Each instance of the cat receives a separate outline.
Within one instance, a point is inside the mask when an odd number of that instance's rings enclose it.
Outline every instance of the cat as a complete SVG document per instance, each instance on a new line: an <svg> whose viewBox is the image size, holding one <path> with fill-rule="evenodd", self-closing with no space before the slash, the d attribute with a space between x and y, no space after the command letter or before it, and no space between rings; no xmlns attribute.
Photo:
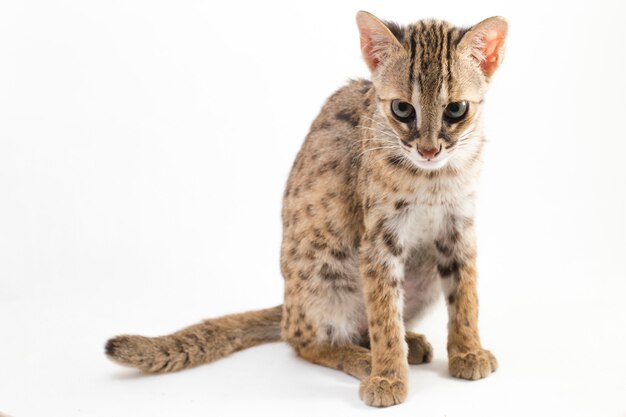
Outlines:
<svg viewBox="0 0 626 417"><path fill-rule="evenodd" d="M408 365L432 361L432 348L424 336L404 330L406 325L420 316L443 292L449 312L447 351L451 376L471 380L485 377L498 368L496 358L481 346L477 325L476 254L474 223L474 204L484 142L481 121L483 99L491 78L503 59L508 25L502 17L491 17L469 28L458 28L444 21L424 20L405 26L383 21L364 11L357 14L362 55L371 73L371 80L353 80L328 98L297 155L286 186L282 210L283 236L281 251L281 271L284 278L284 304L273 308L211 319L163 337L119 336L107 341L106 354L116 362L148 372L166 372L210 362L242 349L267 342L286 341L302 359L340 370L361 380L359 394L366 405L382 407L401 403L407 396Z"/></svg>

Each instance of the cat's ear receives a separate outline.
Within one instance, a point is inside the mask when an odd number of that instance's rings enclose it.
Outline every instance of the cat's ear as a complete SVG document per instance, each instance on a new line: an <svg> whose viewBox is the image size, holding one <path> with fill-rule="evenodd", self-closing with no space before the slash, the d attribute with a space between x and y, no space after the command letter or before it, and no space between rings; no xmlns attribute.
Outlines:
<svg viewBox="0 0 626 417"><path fill-rule="evenodd" d="M508 25L506 20L498 16L488 18L477 24L471 27L469 31L464 35L459 46L468 49L473 58L477 60L484 74L489 77L494 73L502 62L504 57L506 36L508 31Z"/></svg>
<svg viewBox="0 0 626 417"><path fill-rule="evenodd" d="M371 71L374 71L394 50L403 49L395 36L385 24L373 15L364 11L359 11L356 16L356 20L360 35L360 41L362 54L365 61Z"/></svg>

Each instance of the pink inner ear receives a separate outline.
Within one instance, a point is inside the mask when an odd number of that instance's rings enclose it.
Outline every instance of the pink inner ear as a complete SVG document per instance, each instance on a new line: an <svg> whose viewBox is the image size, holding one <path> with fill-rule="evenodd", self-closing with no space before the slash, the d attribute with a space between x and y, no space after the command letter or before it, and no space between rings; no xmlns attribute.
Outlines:
<svg viewBox="0 0 626 417"><path fill-rule="evenodd" d="M371 71L375 70L378 66L381 61L377 58L375 49L376 45L374 39L374 34L365 28L363 28L360 35L361 46L363 57Z"/></svg>
<svg viewBox="0 0 626 417"><path fill-rule="evenodd" d="M496 30L489 30L484 34L483 43L483 55L485 59L481 62L481 66L486 76L492 75L496 70L501 62L503 57L505 38L504 34Z"/></svg>

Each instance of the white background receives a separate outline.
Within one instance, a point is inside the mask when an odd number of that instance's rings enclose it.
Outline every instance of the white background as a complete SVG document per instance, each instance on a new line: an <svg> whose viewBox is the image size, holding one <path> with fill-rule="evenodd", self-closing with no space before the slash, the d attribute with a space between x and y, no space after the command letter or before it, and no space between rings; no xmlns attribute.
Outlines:
<svg viewBox="0 0 626 417"><path fill-rule="evenodd" d="M626 416L626 309L625 305L626 201L625 13L617 2L573 2L433 1L257 2L161 1L5 0L0 5L0 411L15 416L102 416L353 415L357 413L422 416ZM163 334L208 317L281 304L282 290L279 263L281 193L291 164L309 125L326 98L349 77L367 77L366 67L361 61L354 15L359 8L404 23L429 16L468 26L492 15L503 15L511 22L506 63L495 77L485 113L489 141L479 203L478 221L482 339L500 360L500 369L486 380L469 382L452 379L446 374L446 313L441 302L416 330L424 332L436 348L433 364L412 367L410 396L403 405L378 411L366 408L357 397L358 381L340 373L302 362L282 343L243 351L216 363L175 374L146 376L110 363L102 353L106 338L121 333Z"/></svg>

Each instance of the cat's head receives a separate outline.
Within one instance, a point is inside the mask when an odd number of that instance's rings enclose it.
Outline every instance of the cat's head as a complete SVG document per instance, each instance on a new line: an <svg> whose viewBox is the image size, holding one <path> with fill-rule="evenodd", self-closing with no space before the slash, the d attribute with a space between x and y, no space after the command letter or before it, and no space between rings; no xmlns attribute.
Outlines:
<svg viewBox="0 0 626 417"><path fill-rule="evenodd" d="M484 96L491 77L502 61L507 33L507 23L502 17L491 17L467 29L459 28L443 21L427 20L403 27L393 23L383 22L367 12L358 12L357 19L363 56L371 72L378 103L378 111L382 114L385 126L377 125L372 127L386 132L388 138L393 137L399 152L419 168L429 170L436 170L448 165L459 165L475 156L481 146L480 121L481 108Z"/></svg>

